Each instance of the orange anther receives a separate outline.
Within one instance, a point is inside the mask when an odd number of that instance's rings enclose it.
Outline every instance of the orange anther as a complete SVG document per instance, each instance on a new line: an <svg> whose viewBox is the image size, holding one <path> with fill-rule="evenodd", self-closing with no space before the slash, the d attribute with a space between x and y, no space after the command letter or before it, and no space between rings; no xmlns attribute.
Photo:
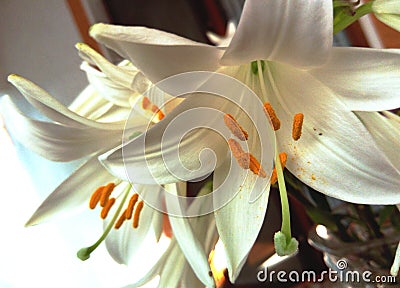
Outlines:
<svg viewBox="0 0 400 288"><path fill-rule="evenodd" d="M273 127L275 131L279 129L281 124L280 125L280 121L270 103L266 102L264 104L264 110L265 114L269 117L272 123Z"/></svg>
<svg viewBox="0 0 400 288"><path fill-rule="evenodd" d="M248 154L249 153L245 153L241 146L236 140L232 139L228 139L228 144L233 155L237 161L240 167L241 167L244 169L249 169L250 165L250 158Z"/></svg>
<svg viewBox="0 0 400 288"><path fill-rule="evenodd" d="M100 186L100 187L96 189L94 193L92 195L90 199L89 205L90 209L94 209L97 205L100 200L101 194L103 190L104 186Z"/></svg>
<svg viewBox="0 0 400 288"><path fill-rule="evenodd" d="M279 156L281 164L282 170L284 169L287 161L287 154L284 152L283 152L279 154ZM274 168L272 173L270 181L272 185L276 183L278 179L277 177L277 173L276 168Z"/></svg>
<svg viewBox="0 0 400 288"><path fill-rule="evenodd" d="M302 124L303 126L304 115L301 113L299 113L294 116L294 118L292 132L292 138L296 141L299 139L302 133Z"/></svg>
<svg viewBox="0 0 400 288"><path fill-rule="evenodd" d="M115 184L111 182L112 183L109 183L103 188L100 199L100 206L103 207L105 206L109 198L109 197L114 189L115 188Z"/></svg>
<svg viewBox="0 0 400 288"><path fill-rule="evenodd" d="M250 165L249 167L252 172L257 175L258 175L263 178L266 178L266 174L265 172L258 161L252 154L248 153L250 160Z"/></svg>
<svg viewBox="0 0 400 288"><path fill-rule="evenodd" d="M114 228L118 230L122 225L126 219L126 209L120 216L115 225Z"/></svg>
<svg viewBox="0 0 400 288"><path fill-rule="evenodd" d="M142 103L142 107L144 110L148 110L152 112L157 114L157 116L158 120L162 120L165 116L163 112L160 110L158 106L152 103L148 97L143 97Z"/></svg>
<svg viewBox="0 0 400 288"><path fill-rule="evenodd" d="M138 200L138 194L134 194L131 198L128 205L127 209L125 211L126 219L131 219L133 211L133 209L135 205Z"/></svg>
<svg viewBox="0 0 400 288"><path fill-rule="evenodd" d="M137 207L136 207L133 219L133 228L137 228L139 224L139 218L142 208L143 210L144 203L145 202L141 201L137 203Z"/></svg>
<svg viewBox="0 0 400 288"><path fill-rule="evenodd" d="M225 124L229 129L232 133L234 135L239 139L243 141L247 140L248 138L248 133L244 130L233 116L229 114L225 114L224 116L224 120Z"/></svg>
<svg viewBox="0 0 400 288"><path fill-rule="evenodd" d="M115 202L115 198L110 198L107 202L106 204L101 211L101 215L100 215L102 219L106 219L106 218L108 214L108 213L114 204Z"/></svg>

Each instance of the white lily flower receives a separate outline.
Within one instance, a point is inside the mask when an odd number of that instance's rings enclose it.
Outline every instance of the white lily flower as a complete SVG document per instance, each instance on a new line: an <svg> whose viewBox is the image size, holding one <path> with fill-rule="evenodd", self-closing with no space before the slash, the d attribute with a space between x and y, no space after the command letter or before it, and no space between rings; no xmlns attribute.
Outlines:
<svg viewBox="0 0 400 288"><path fill-rule="evenodd" d="M400 1L398 0L374 0L372 6L372 10L377 18L377 19L396 30L400 32Z"/></svg>
<svg viewBox="0 0 400 288"><path fill-rule="evenodd" d="M127 27L99 24L94 25L90 32L93 37L129 60L142 71L153 83L179 73L194 71L216 71L234 76L252 88L262 101L271 103L283 127L276 132L278 150L286 152L288 161L286 167L303 182L324 194L351 202L370 204L390 204L400 202L399 188L400 184L399 173L366 128L353 111L378 111L400 107L399 77L400 53L396 50L383 50L352 48L332 48L332 1L315 1L301 2L276 0L272 1L246 1L241 20L230 44L226 49L202 44L161 31L139 27ZM250 186L240 190L234 199L215 213L218 231L227 251L229 275L232 282L236 279L259 232L267 205L268 188L255 187L264 191L264 195L251 205L247 202ZM150 137L148 158L152 160L150 164L134 155L124 162L140 174L138 182L151 183L155 174L159 183L169 183L174 181L165 170L164 162L155 156L160 154L159 137ZM125 177L122 148L129 149L144 140L144 136L114 151L104 154L101 159L105 166L118 177ZM219 148L205 132L200 138L195 135L187 140L189 148L180 154L181 159L189 159L200 150L209 145L218 152ZM213 108L213 100L200 94L199 97L189 97L175 109L175 116L200 105L202 100ZM305 114L301 140L294 142L291 135L292 119L297 112ZM228 166L220 165L214 172L214 184L217 188L223 181ZM151 135L161 135L172 119L173 115L151 129ZM239 180L242 169L233 165L235 175ZM243 127L247 128L239 115L232 114ZM231 183L231 189L238 192L237 183ZM249 62L261 59L256 67ZM218 109L219 103L215 100L214 107ZM254 112L259 117L264 112ZM249 147L256 144L250 140ZM264 167L269 176L269 167Z"/></svg>
<svg viewBox="0 0 400 288"><path fill-rule="evenodd" d="M121 141L123 129L129 135L142 132L147 128L152 114L158 115L158 122L163 116L163 112L157 108L156 114L144 107L144 103L154 106L150 101L142 96L135 96L133 111L137 110L142 113L131 114L133 121L132 125L124 123L127 117L126 108L121 107L104 100L93 87L108 89L118 87L112 80L106 79L105 84L89 86L77 99L72 105L79 114L64 106L42 89L33 83L17 75L10 75L9 81L14 84L31 104L54 122L45 122L31 119L21 113L10 98L4 99L10 113L7 122L16 124L17 129L13 129L14 136L37 153L52 160L65 161L91 156L88 160L60 185L40 206L26 225L34 225L82 207L90 200L90 208L94 209L101 200L102 195L106 195L101 211L101 218L105 218L103 235L92 246L81 249L78 253L78 257L83 260L88 259L93 251L105 240L107 249L112 257L119 263L128 265L137 251L148 244L148 237L158 240L162 231L162 214L144 203L162 202L159 185L134 185L133 196L129 184L124 192L113 192L117 197L110 197L113 190L121 190L126 184L109 173L100 163L97 159L98 154L116 146ZM199 264L194 260L200 257L206 258L203 250L195 248L190 256L196 268L201 268L200 272L196 270L198 276L209 288L214 286L213 278L209 274L210 269L207 260ZM192 233L185 220L176 223L176 237L181 241L185 241L186 235ZM118 115L117 121L111 122L99 122L98 120L110 119L109 114ZM121 226L125 220L133 217L132 223ZM97 115L97 121L82 116ZM92 103L96 105L91 109L84 108ZM179 232L179 226L185 227L183 233ZM99 79L106 78L98 73ZM129 209L131 216L126 216ZM98 191L91 195L92 191ZM140 199L136 193L140 194ZM125 205L126 209L122 210Z"/></svg>

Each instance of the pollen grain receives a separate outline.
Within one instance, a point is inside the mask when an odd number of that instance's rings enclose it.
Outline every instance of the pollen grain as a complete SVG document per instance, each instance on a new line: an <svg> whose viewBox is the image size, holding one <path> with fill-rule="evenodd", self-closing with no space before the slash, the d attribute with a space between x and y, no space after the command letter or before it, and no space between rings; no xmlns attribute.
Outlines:
<svg viewBox="0 0 400 288"><path fill-rule="evenodd" d="M112 183L108 183L102 190L101 196L100 199L100 206L104 208L107 203L111 194L115 187L115 184L111 182Z"/></svg>
<svg viewBox="0 0 400 288"><path fill-rule="evenodd" d="M108 214L110 210L114 204L116 200L114 199L116 198L110 198L107 202L106 204L101 211L101 215L100 215L102 219L106 219Z"/></svg>
<svg viewBox="0 0 400 288"><path fill-rule="evenodd" d="M133 210L137 201L138 201L138 194L134 194L130 199L127 209L125 211L126 219L130 219L132 218Z"/></svg>
<svg viewBox="0 0 400 288"><path fill-rule="evenodd" d="M250 165L249 167L252 172L257 175L263 178L266 178L266 174L262 167L261 166L259 162L252 154L248 153L250 160Z"/></svg>
<svg viewBox="0 0 400 288"><path fill-rule="evenodd" d="M241 167L244 169L249 169L250 165L250 158L248 154L249 153L245 153L240 144L235 140L231 138L232 139L228 139L228 144L233 155L237 161L240 167Z"/></svg>
<svg viewBox="0 0 400 288"><path fill-rule="evenodd" d="M104 186L99 186L92 195L90 199L89 205L90 209L95 209L100 200Z"/></svg>

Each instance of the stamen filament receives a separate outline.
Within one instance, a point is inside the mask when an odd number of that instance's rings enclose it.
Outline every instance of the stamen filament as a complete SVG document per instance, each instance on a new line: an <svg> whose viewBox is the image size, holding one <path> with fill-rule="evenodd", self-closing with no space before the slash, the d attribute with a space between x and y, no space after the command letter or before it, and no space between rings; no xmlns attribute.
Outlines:
<svg viewBox="0 0 400 288"><path fill-rule="evenodd" d="M296 141L300 139L302 132L302 128L304 117L305 116L301 113L296 113L298 114L295 114L293 123L292 134L292 139Z"/></svg>
<svg viewBox="0 0 400 288"><path fill-rule="evenodd" d="M225 114L224 117L224 121L226 125L232 133L234 135L239 139L242 141L246 141L248 139L248 135L247 131L245 131L233 116L229 114Z"/></svg>
<svg viewBox="0 0 400 288"><path fill-rule="evenodd" d="M145 202L141 201L139 203L138 201L137 207L136 207L133 219L133 228L137 228L139 224L139 218L142 208L143 210L144 203Z"/></svg>
<svg viewBox="0 0 400 288"><path fill-rule="evenodd" d="M99 186L92 195L90 199L89 205L90 209L95 209L100 200L100 199L104 186Z"/></svg>
<svg viewBox="0 0 400 288"><path fill-rule="evenodd" d="M100 215L102 219L106 219L108 214L110 210L114 204L116 200L115 198L110 198L107 202L106 204L101 211L101 215Z"/></svg>
<svg viewBox="0 0 400 288"><path fill-rule="evenodd" d="M282 169L283 170L284 170L287 160L287 154L284 152L283 152L279 154L280 161ZM274 167L271 177L270 181L272 186L274 184L278 181L277 173L276 168L276 167Z"/></svg>
<svg viewBox="0 0 400 288"><path fill-rule="evenodd" d="M124 204L127 198L132 187L133 186L129 183L123 192L124 194L123 198L116 211L116 212L110 222L107 226L103 233L97 241L92 245L88 247L82 248L77 252L77 257L83 261L84 261L90 258L90 254L102 243L109 233L114 225L118 216L121 211Z"/></svg>

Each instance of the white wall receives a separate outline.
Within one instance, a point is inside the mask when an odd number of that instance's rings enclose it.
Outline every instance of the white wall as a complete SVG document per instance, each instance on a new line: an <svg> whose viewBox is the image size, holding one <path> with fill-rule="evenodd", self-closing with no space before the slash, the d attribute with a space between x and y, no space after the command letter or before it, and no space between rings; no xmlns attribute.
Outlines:
<svg viewBox="0 0 400 288"><path fill-rule="evenodd" d="M11 95L18 93L6 80L8 74L13 73L19 74L33 81L64 102L68 102L87 84L83 73L79 70L80 60L73 45L81 40L65 0L0 0L0 95L7 93Z"/></svg>

